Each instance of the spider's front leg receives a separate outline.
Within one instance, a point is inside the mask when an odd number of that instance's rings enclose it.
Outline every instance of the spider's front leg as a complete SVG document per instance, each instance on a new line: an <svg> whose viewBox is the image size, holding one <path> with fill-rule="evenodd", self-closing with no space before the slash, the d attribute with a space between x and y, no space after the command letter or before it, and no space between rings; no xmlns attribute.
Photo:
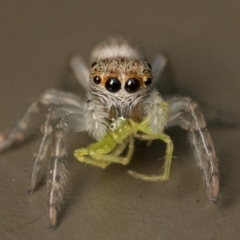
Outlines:
<svg viewBox="0 0 240 240"><path fill-rule="evenodd" d="M204 178L206 183L207 188L207 192L209 199L213 202L217 200L219 192L219 180L218 165L218 161L212 140L208 131L206 127L206 123L199 107L194 101L189 98L178 97L173 99L169 100L170 108L170 112L169 117L168 126L172 126L177 125L181 127L189 132L189 142L193 145L198 167L202 169L204 174Z"/></svg>

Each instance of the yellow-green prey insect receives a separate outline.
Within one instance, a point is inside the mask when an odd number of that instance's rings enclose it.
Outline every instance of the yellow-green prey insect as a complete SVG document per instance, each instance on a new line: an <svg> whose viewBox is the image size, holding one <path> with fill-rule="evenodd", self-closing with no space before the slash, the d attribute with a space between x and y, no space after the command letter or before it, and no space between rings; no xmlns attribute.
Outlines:
<svg viewBox="0 0 240 240"><path fill-rule="evenodd" d="M40 128L41 136L37 142L33 158L33 168L29 190L30 194L36 189L39 172L43 161L48 161L49 165L47 186L49 197L49 212L50 226L53 230L57 226L58 214L62 205L67 177L67 169L66 164L68 156L65 138L71 132L87 132L97 141L87 147L75 150L74 155L79 161L101 168L105 168L113 163L127 165L132 158L135 139L150 141L158 139L166 143L166 155L162 173L158 175L148 175L132 171L128 172L131 176L148 181L163 181L169 178L170 168L173 150L173 145L169 136L164 132L166 127L179 126L188 131L188 139L193 147L197 165L203 172L203 176L207 191L207 195L210 201L215 201L219 193L218 161L211 138L208 132L204 118L197 104L189 98L183 97L173 97L165 101L157 89L157 82L167 61L163 55L158 54L151 66L137 48L124 38L120 37L110 37L95 47L92 53L90 70L79 56L72 57L70 64L77 79L87 92L87 98L83 99L75 94L52 89L46 91L34 102L29 107L23 117L18 120L13 128L7 132L0 133L0 152L18 143L22 142L31 134L29 127L36 115L40 114L43 107L48 109L45 119Z"/></svg>

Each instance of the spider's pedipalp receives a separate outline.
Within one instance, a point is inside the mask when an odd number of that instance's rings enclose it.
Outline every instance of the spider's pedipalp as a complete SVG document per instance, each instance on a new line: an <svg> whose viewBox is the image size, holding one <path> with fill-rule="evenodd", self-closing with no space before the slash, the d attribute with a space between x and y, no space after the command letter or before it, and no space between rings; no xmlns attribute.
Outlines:
<svg viewBox="0 0 240 240"><path fill-rule="evenodd" d="M106 134L107 128L107 118L108 116L104 107L101 103L101 102L96 99L97 98L92 97L89 95L87 100L84 106L84 110L85 114L84 115L86 127L86 129L92 137L96 139L100 139Z"/></svg>
<svg viewBox="0 0 240 240"><path fill-rule="evenodd" d="M163 132L163 131L166 126L167 118L169 110L168 109L168 103L163 100L160 95L155 89L154 91L152 91L148 98L145 101L144 111L146 116L147 116L149 128L151 129L151 131L157 134Z"/></svg>
<svg viewBox="0 0 240 240"><path fill-rule="evenodd" d="M203 170L204 175L204 179L207 187L207 193L209 200L213 202L217 200L219 193L219 180L218 165L218 161L212 140L208 131L206 125L203 115L200 109L196 103L189 98L178 97L169 100L170 110L169 118L167 126L172 126L177 125L188 131L189 135L188 135L190 143L191 143L194 149L194 155L197 160L197 164L199 168Z"/></svg>

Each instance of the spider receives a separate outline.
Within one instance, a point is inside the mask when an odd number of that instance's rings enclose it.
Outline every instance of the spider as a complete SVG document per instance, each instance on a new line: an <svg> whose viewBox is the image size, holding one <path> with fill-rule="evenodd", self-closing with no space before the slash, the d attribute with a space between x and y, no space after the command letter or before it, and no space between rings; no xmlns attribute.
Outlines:
<svg viewBox="0 0 240 240"><path fill-rule="evenodd" d="M45 91L37 100L30 105L23 117L18 120L13 128L0 134L0 152L22 142L29 136L30 123L32 123L35 115L40 114L43 106L48 109L45 119L40 128L41 136L37 142L33 158L33 168L28 192L33 193L37 185L39 172L43 161L49 161L49 168L47 176L47 186L49 198L49 212L50 228L55 229L63 199L67 176L67 169L66 165L68 156L66 143L65 139L68 133L86 131L97 141L86 148L75 150L74 155L80 162L103 168L115 163L126 165L131 160L134 149L134 139L150 141L158 139L166 143L166 155L162 174L150 176L132 171L127 172L134 177L148 181L163 181L169 178L173 147L172 139L164 131L167 127L178 126L188 131L188 138L194 150L197 166L202 170L209 200L213 202L219 197L219 184L218 161L211 138L207 129L205 121L199 107L192 99L185 97L174 97L165 101L155 87L166 63L166 58L159 53L151 66L136 47L123 37L111 37L96 46L92 52L91 59L92 64L89 72L88 68L82 59L76 56L71 59L70 64L79 82L87 91L86 101L74 94L53 89Z"/></svg>

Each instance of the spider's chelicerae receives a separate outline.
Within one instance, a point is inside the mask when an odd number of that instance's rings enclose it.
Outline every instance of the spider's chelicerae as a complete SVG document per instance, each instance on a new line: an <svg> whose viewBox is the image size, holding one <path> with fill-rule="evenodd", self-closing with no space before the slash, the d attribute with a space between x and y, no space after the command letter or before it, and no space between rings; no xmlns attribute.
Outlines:
<svg viewBox="0 0 240 240"><path fill-rule="evenodd" d="M207 194L210 201L215 201L219 193L218 161L211 138L208 132L204 118L197 104L189 98L181 97L175 97L169 100L164 100L156 89L156 83L165 65L165 58L159 54L151 66L136 48L123 38L114 36L99 44L92 52L92 64L90 72L80 57L74 57L71 61L71 66L78 80L87 91L87 98L84 102L80 97L70 93L54 90L48 90L35 101L31 105L23 116L9 132L0 134L0 147L1 151L25 140L29 134L29 126L33 118L40 110L42 105L49 109L41 126L41 137L38 141L36 150L33 159L33 169L29 188L29 192L33 192L36 188L40 168L43 161L49 161L48 179L47 184L49 199L49 210L50 226L54 229L57 224L57 217L63 200L67 169L66 164L68 154L65 139L68 132L77 132L86 131L98 141L90 145L89 147L75 150L74 155L79 161L101 168L105 168L112 163L127 165L131 159L134 148L134 142L136 138L149 141L157 139L166 142L166 156L162 174L150 176L130 171L129 174L137 178L149 181L166 181L169 177L173 146L171 139L164 131L165 127L178 126L188 131L189 141L193 147L198 168L202 169L207 190Z"/></svg>

